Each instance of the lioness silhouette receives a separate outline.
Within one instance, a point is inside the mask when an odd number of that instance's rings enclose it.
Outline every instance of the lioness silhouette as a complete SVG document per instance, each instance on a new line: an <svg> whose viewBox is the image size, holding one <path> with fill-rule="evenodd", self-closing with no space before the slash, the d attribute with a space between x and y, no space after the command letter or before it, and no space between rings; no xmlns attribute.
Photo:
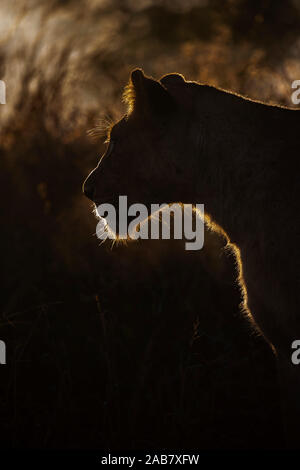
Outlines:
<svg viewBox="0 0 300 470"><path fill-rule="evenodd" d="M111 128L107 151L84 183L84 193L98 205L104 202L115 202L119 195L127 195L129 203L138 202L146 204L179 201L186 203L203 203L212 221L224 230L235 251L243 297L243 308L255 328L262 333L275 352L282 388L283 406L290 446L297 446L300 420L300 366L293 365L291 358L293 341L300 338L299 303L300 299L298 246L299 242L298 164L300 111L258 102L209 86L187 81L180 74L169 74L157 81L144 75L141 69L132 72L123 96L129 108L125 116Z"/></svg>

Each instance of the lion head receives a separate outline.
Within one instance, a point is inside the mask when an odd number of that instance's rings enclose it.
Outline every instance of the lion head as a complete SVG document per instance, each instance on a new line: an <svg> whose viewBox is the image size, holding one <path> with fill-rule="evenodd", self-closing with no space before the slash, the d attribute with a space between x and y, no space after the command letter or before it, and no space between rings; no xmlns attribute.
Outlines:
<svg viewBox="0 0 300 470"><path fill-rule="evenodd" d="M193 103L185 91L185 87L187 83L181 75L175 74L166 75L159 81L145 76L141 69L132 71L129 83L125 88L123 96L128 108L125 116L111 127L107 141L107 148L96 167L88 176L84 183L83 188L84 194L97 205L104 203L116 204L120 195L127 195L129 204L140 203L147 205L154 203L193 202L194 193L193 180L192 176L195 172L193 168L194 163L190 156L193 152L193 141L190 137L193 120Z"/></svg>

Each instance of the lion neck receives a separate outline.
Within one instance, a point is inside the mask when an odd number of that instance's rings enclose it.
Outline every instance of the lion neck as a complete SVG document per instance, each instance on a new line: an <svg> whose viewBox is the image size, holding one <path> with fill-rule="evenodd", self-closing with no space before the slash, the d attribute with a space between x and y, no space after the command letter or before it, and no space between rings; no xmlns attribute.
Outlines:
<svg viewBox="0 0 300 470"><path fill-rule="evenodd" d="M196 152L197 163L193 176L193 185L196 189L195 196L198 203L203 203L206 211L215 223L222 227L229 237L231 241L241 245L250 233L257 234L257 227L262 225L264 214L262 208L267 206L266 202L268 198L266 188L272 185L272 176L268 170L280 157L284 145L282 135L284 122L286 118L286 111L242 98L219 90L209 89L210 99L207 98L207 106L202 94L199 99L199 110L195 121L201 136Z"/></svg>

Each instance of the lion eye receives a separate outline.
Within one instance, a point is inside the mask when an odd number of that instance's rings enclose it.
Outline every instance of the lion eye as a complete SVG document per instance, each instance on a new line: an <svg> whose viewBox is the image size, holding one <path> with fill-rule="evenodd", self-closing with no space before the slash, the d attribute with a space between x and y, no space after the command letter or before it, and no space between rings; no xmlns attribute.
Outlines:
<svg viewBox="0 0 300 470"><path fill-rule="evenodd" d="M104 158L107 158L111 154L114 147L114 142L115 141L111 140L108 142L108 146L105 153L102 156L100 160L100 164Z"/></svg>
<svg viewBox="0 0 300 470"><path fill-rule="evenodd" d="M111 154L114 147L114 143L115 144L113 140L110 140L109 143L106 153L106 156L109 156Z"/></svg>

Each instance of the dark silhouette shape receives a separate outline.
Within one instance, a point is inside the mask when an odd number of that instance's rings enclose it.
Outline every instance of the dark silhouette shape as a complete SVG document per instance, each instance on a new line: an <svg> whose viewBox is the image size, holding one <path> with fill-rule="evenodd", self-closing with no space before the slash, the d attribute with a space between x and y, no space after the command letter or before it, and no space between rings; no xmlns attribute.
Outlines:
<svg viewBox="0 0 300 470"><path fill-rule="evenodd" d="M291 343L300 336L299 306L300 302L298 245L299 241L298 188L298 134L300 112L286 108L268 105L208 86L186 81L180 74L165 75L159 82L145 76L141 70L134 70L123 97L128 105L128 113L110 129L110 141L113 145L84 183L84 191L95 203L112 202L121 194L128 195L129 203L138 202L147 203L180 201L184 203L203 203L215 229L223 231L236 256L243 299L243 309L255 329L263 334L277 356L283 393L283 404L290 445L297 446L297 429L300 406L297 399L300 392L300 369L291 362Z"/></svg>

